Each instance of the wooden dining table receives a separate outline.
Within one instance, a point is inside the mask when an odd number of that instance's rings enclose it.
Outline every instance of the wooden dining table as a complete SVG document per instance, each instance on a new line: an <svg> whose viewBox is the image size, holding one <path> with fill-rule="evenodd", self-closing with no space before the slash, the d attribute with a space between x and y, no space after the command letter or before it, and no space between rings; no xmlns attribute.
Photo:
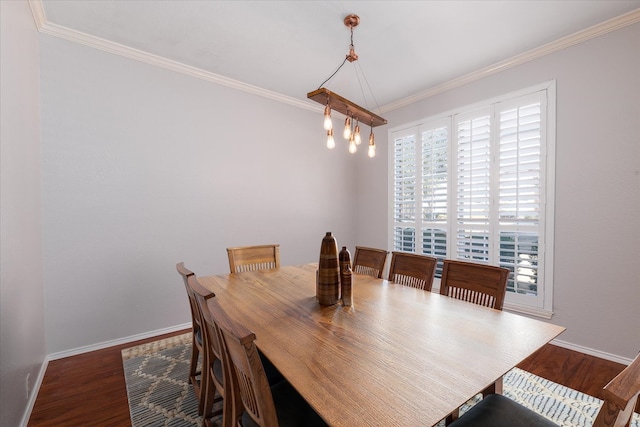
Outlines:
<svg viewBox="0 0 640 427"><path fill-rule="evenodd" d="M502 375L561 333L566 328L507 312L495 310L365 275L354 274L352 279L353 305L349 307L340 305L324 306L318 304L315 294L317 264L281 267L277 269L199 277L201 284L216 294L216 300L229 316L245 325L256 334L256 345L330 426L433 426L478 393L495 383L501 384Z"/></svg>

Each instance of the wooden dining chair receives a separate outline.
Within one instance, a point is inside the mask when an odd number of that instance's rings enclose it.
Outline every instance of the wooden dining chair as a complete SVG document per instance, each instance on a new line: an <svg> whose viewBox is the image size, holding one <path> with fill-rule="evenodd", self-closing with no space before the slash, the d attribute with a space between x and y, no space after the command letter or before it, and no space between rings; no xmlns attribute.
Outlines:
<svg viewBox="0 0 640 427"><path fill-rule="evenodd" d="M507 282L510 271L506 268L462 261L452 260L444 260L440 288L440 294L499 310L502 310L506 291Z"/></svg>
<svg viewBox="0 0 640 427"><path fill-rule="evenodd" d="M378 278L382 278L383 273L388 253L388 251L380 249L358 246L356 246L354 255L352 271L355 273L369 275Z"/></svg>
<svg viewBox="0 0 640 427"><path fill-rule="evenodd" d="M202 366L202 375L206 378L204 382L205 386L203 394L203 408L201 414L203 418L203 426L214 426L213 418L222 415L223 419L223 426L230 425L229 420L224 418L230 416L231 412L230 406L232 402L231 398L225 399L225 397L230 396L230 383L223 367L221 346L211 313L207 303L209 299L206 294L202 292L202 286L198 283L196 276L192 276L188 278L189 284L192 289L201 314L204 343L204 354ZM214 404L221 400L223 401L221 410L214 411Z"/></svg>
<svg viewBox="0 0 640 427"><path fill-rule="evenodd" d="M440 286L440 294L502 311L505 297L507 281L510 272L507 268L456 260L444 260ZM494 383L481 392L483 399L496 391ZM459 408L447 418L447 423L458 418Z"/></svg>
<svg viewBox="0 0 640 427"><path fill-rule="evenodd" d="M204 407L204 399L205 385L204 376L198 368L198 362L201 355L204 362L205 349L204 334L202 320L202 315L191 283L196 277L194 273L186 268L182 261L176 265L177 272L182 276L187 294L191 313L192 323L192 344L190 366L188 380L192 385L199 402L198 413L201 415ZM198 282L195 285L202 294L205 299L212 298L214 294L201 287Z"/></svg>
<svg viewBox="0 0 640 427"><path fill-rule="evenodd" d="M230 374L225 370L223 362L223 349L219 332L212 314L219 306L216 299L210 298L201 290L205 289L201 285L193 283L198 279L193 275L189 280L197 301L202 318L204 345L203 375L205 375L204 403L202 413L204 426L211 427L216 426L214 418L222 415L222 426L232 426L230 419L232 411L231 385ZM269 385L274 385L285 379L267 358L259 352L259 356L264 367ZM215 409L215 403L223 401L221 409Z"/></svg>
<svg viewBox="0 0 640 427"><path fill-rule="evenodd" d="M519 426L523 427L546 426L557 426L555 424L534 411L523 406L511 399L499 394L491 394L476 404L458 419L448 426L453 427L506 427ZM603 401L592 427L628 427L640 393L640 354L627 367L603 388L601 395Z"/></svg>
<svg viewBox="0 0 640 427"><path fill-rule="evenodd" d="M426 291L431 291L437 262L436 258L424 255L402 252L397 252L393 251L389 272L389 281L411 287L422 289Z"/></svg>
<svg viewBox="0 0 640 427"><path fill-rule="evenodd" d="M229 318L215 300L211 300L207 303L219 334L223 352L223 363L232 381L231 394L233 399L231 420L227 427L236 426L248 427L323 426L327 425L302 397L286 380L271 386L255 343L256 335L242 325Z"/></svg>
<svg viewBox="0 0 640 427"><path fill-rule="evenodd" d="M280 267L280 253L279 244L273 244L269 245L262 245L227 248L230 272L235 273L248 271L272 269Z"/></svg>

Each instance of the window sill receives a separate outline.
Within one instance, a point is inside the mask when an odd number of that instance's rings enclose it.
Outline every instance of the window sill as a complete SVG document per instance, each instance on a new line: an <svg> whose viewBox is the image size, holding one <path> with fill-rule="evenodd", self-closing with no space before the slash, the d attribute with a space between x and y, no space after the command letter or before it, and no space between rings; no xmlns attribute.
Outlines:
<svg viewBox="0 0 640 427"><path fill-rule="evenodd" d="M553 315L553 311L541 308L528 306L506 302L503 304L503 309L507 311L512 312L519 314L523 314L546 319L551 319Z"/></svg>
<svg viewBox="0 0 640 427"><path fill-rule="evenodd" d="M535 307L505 301L503 305L503 310L518 314L522 314L535 317L547 319L551 319L554 313L551 310ZM440 285L440 278L435 278L432 288L432 292L439 293Z"/></svg>

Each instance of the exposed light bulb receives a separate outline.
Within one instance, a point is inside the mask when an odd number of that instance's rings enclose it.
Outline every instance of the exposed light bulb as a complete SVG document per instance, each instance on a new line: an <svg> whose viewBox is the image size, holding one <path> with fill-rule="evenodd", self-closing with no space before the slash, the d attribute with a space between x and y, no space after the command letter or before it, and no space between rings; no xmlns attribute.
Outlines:
<svg viewBox="0 0 640 427"><path fill-rule="evenodd" d="M355 143L360 146L361 142L360 128L358 124L356 124L354 132L354 135Z"/></svg>
<svg viewBox="0 0 640 427"><path fill-rule="evenodd" d="M331 110L329 105L327 104L324 110L324 130L328 130L332 129Z"/></svg>
<svg viewBox="0 0 640 427"><path fill-rule="evenodd" d="M327 142L326 144L328 149L332 149L335 148L335 141L333 135L333 130L331 129L330 128L327 132Z"/></svg>
<svg viewBox="0 0 640 427"><path fill-rule="evenodd" d="M345 123L343 135L344 139L349 140L352 134L351 129L351 119L352 118L348 117L345 119Z"/></svg>
<svg viewBox="0 0 640 427"><path fill-rule="evenodd" d="M372 158L375 156L375 138L373 133L372 130L369 137L369 142L368 155L371 159Z"/></svg>
<svg viewBox="0 0 640 427"><path fill-rule="evenodd" d="M355 142L355 139L353 134L351 134L351 136L349 140L349 152L352 154L356 152L357 150L357 146Z"/></svg>

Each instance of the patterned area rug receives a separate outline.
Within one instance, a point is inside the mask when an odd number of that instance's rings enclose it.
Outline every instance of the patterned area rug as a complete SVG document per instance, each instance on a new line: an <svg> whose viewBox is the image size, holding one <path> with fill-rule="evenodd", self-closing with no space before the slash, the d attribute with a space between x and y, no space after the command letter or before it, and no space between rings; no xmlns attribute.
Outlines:
<svg viewBox="0 0 640 427"><path fill-rule="evenodd" d="M187 381L190 360L191 334L189 333L123 350L122 355L132 423L132 427L163 426L177 427L201 425L201 418L197 413L197 400L192 387ZM514 367L504 378L504 394L525 406L536 411L561 426L591 426L602 402L600 399L578 392ZM633 417L631 427L640 427L640 416L636 413ZM466 411L474 402L470 401L460 412Z"/></svg>
<svg viewBox="0 0 640 427"><path fill-rule="evenodd" d="M602 404L602 400L585 394L544 379L528 372L515 368L506 374L504 380L504 395L537 412L561 426L591 426ZM640 427L640 417L637 413L633 415L631 427Z"/></svg>
<svg viewBox="0 0 640 427"><path fill-rule="evenodd" d="M123 363L128 396L132 427L154 426L200 426L203 421L198 414L198 402L192 387L187 381L189 370L191 350L191 334L189 333L122 350Z"/></svg>

